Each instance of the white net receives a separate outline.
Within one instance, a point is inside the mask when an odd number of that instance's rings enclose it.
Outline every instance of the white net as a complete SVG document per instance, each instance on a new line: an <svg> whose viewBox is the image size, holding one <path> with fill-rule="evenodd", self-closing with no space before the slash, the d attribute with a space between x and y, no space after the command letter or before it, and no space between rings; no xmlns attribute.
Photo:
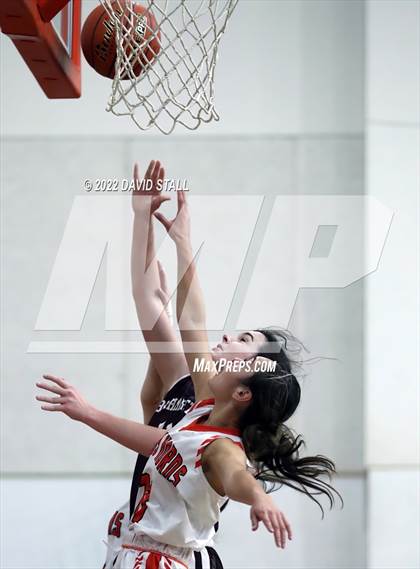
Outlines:
<svg viewBox="0 0 420 569"><path fill-rule="evenodd" d="M127 0L100 0L108 13L116 37L117 56L111 95L106 109L119 116L130 116L142 131L155 126L164 134L170 134L178 123L194 131L201 123L219 119L214 103L214 75L219 43L227 24L239 0L147 0L140 4Z"/></svg>

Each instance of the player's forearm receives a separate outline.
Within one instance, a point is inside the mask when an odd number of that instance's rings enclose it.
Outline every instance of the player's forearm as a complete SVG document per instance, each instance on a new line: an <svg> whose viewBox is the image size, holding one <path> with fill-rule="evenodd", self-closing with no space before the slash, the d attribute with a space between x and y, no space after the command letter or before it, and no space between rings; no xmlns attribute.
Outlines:
<svg viewBox="0 0 420 569"><path fill-rule="evenodd" d="M235 472L226 479L223 484L226 495L233 500L246 504L252 505L258 496L265 495L264 490L251 473L245 470L241 470L236 472Z"/></svg>
<svg viewBox="0 0 420 569"><path fill-rule="evenodd" d="M121 418L112 415L92 407L88 415L83 421L86 425L127 448L144 455L149 456L156 444L165 433L167 431Z"/></svg>
<svg viewBox="0 0 420 569"><path fill-rule="evenodd" d="M153 231L152 219L150 215L150 208L145 208L134 213L131 256L131 274L133 295L145 288L149 291L150 295L155 294L159 286L159 274L156 261L151 263L154 258L154 245L153 240L154 236ZM149 198L141 198L146 200Z"/></svg>
<svg viewBox="0 0 420 569"><path fill-rule="evenodd" d="M159 271L156 259L154 253L154 236L151 218L148 211L146 210L140 212L136 212L134 216L131 259L132 292L135 303L140 326L143 331L151 330L156 324L163 309L163 305L159 293L160 288Z"/></svg>
<svg viewBox="0 0 420 569"><path fill-rule="evenodd" d="M155 258L155 244L153 218L150 214L150 208L134 213L131 269L133 292L136 301L136 294L144 285L144 281L147 276L150 280L155 279L155 287L159 289L159 275ZM143 273L151 266L150 274L146 275ZM155 266L150 264L155 260Z"/></svg>
<svg viewBox="0 0 420 569"><path fill-rule="evenodd" d="M198 274L193 256L192 247L189 239L185 238L176 242L178 267L178 278L177 303L176 307L177 311L177 319L181 330L184 329L205 329L206 319L204 298L199 281Z"/></svg>

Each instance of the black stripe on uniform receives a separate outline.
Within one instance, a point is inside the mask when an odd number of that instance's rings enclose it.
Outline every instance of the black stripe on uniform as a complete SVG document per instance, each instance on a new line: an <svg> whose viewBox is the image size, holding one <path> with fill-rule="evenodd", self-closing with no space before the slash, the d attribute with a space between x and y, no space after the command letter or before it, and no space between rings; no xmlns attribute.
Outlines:
<svg viewBox="0 0 420 569"><path fill-rule="evenodd" d="M195 551L194 554L195 565L195 569L203 569L201 554L200 552Z"/></svg>
<svg viewBox="0 0 420 569"><path fill-rule="evenodd" d="M209 557L210 561L210 569L223 569L223 565L221 560L217 553L213 548L208 546L209 547L206 547Z"/></svg>

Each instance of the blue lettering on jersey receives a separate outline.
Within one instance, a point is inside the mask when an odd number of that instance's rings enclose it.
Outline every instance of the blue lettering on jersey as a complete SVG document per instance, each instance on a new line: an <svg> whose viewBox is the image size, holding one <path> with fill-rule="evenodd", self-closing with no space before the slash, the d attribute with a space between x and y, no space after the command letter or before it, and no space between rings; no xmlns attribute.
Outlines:
<svg viewBox="0 0 420 569"><path fill-rule="evenodd" d="M176 397L168 400L164 398L161 402L156 410L157 415L163 411L183 411L187 409L192 405L193 401L190 399Z"/></svg>

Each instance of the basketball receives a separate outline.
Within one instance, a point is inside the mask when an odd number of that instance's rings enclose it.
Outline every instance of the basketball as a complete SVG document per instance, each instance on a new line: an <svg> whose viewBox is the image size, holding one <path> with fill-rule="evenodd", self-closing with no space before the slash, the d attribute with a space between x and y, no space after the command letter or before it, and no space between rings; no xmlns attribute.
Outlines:
<svg viewBox="0 0 420 569"><path fill-rule="evenodd" d="M108 78L114 78L117 53L115 23L104 7L100 5L91 12L84 23L81 34L81 44L84 57L92 68L101 75ZM152 12L139 4L131 4L132 15L127 9L126 15L117 6L112 8L120 18L124 18L124 27L128 28L130 37L127 38L125 52L133 73L137 78L156 57L160 50L160 30L154 35L157 29L157 22ZM120 79L129 79L129 72L123 72ZM133 46L138 45L137 49Z"/></svg>

